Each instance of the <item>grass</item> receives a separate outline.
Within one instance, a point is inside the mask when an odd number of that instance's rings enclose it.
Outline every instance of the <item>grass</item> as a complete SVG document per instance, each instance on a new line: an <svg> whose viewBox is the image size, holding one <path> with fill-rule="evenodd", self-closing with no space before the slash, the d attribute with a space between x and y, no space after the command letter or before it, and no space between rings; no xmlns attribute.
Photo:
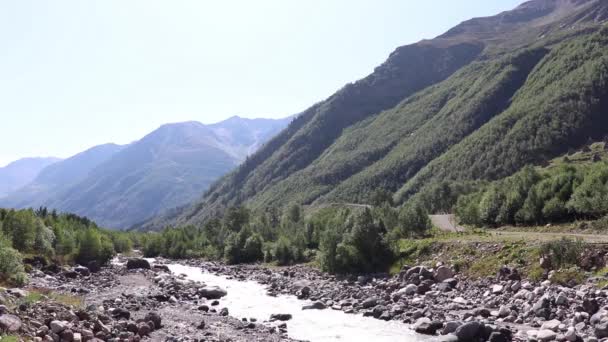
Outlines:
<svg viewBox="0 0 608 342"><path fill-rule="evenodd" d="M16 342L20 341L19 337L17 336L12 335L8 335L6 336L0 336L0 341L5 342Z"/></svg>
<svg viewBox="0 0 608 342"><path fill-rule="evenodd" d="M30 305L41 301L50 300L64 305L69 306L76 308L84 308L84 301L83 297L79 296L70 295L59 293L54 292L49 289L41 289L37 288L35 289L28 289L28 295L20 300L18 304L26 304Z"/></svg>
<svg viewBox="0 0 608 342"><path fill-rule="evenodd" d="M572 284L576 285L580 284L585 280L586 276L584 272L574 266L573 268L559 270L555 272L551 278L551 282L562 285L572 285Z"/></svg>

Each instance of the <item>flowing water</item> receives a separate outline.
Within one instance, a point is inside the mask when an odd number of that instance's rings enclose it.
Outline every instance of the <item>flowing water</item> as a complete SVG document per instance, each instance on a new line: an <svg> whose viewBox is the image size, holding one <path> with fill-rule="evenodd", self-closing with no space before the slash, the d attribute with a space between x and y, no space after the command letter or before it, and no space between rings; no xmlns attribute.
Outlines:
<svg viewBox="0 0 608 342"><path fill-rule="evenodd" d="M169 269L176 274L185 274L188 279L222 287L227 290L228 295L221 299L219 307L228 307L231 316L239 318L255 318L260 322L268 320L271 314L286 313L293 315L292 319L287 322L289 336L295 339L309 340L314 342L337 341L363 341L368 342L407 341L421 341L426 339L422 336L413 332L405 324L393 321L387 322L359 315L347 314L332 309L320 310L301 310L302 306L309 303L298 299L294 296L283 295L276 297L268 296L264 286L252 281L239 281L205 272L200 268L175 264L169 264Z"/></svg>

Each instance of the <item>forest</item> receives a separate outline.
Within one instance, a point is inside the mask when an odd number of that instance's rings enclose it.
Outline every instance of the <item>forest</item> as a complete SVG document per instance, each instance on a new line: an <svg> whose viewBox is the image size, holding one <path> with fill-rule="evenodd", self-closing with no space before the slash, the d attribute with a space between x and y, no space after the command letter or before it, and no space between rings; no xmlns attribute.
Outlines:
<svg viewBox="0 0 608 342"><path fill-rule="evenodd" d="M45 264L78 264L88 266L101 265L108 262L116 253L124 253L130 251L133 245L132 234L101 229L93 222L86 218L71 214L59 213L42 208L36 210L14 210L0 209L0 283L5 283L19 285L27 281L26 271L30 269L30 261Z"/></svg>

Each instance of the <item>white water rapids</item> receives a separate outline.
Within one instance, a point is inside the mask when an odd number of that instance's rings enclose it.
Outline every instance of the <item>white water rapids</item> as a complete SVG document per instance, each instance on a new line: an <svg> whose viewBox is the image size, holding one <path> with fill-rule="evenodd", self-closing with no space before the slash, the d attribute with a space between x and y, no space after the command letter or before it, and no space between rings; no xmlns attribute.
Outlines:
<svg viewBox="0 0 608 342"><path fill-rule="evenodd" d="M407 325L394 321L388 322L360 315L348 314L331 309L319 310L302 310L302 306L310 302L299 300L294 296L282 295L277 297L267 296L265 286L252 281L240 281L205 272L200 268L175 264L168 264L169 269L175 274L185 274L187 279L221 287L227 290L228 295L220 300L220 307L227 307L231 316L239 318L255 318L260 322L267 321L272 314L290 314L294 317L287 322L288 335L292 338L315 342L338 341L360 342L417 341L428 339L410 330Z"/></svg>

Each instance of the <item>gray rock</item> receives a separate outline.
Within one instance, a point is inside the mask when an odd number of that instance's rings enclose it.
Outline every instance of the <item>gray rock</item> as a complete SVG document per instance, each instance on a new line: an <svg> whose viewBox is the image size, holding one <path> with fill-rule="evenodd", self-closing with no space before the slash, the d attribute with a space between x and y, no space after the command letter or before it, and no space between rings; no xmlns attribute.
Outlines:
<svg viewBox="0 0 608 342"><path fill-rule="evenodd" d="M460 327L463 323L459 321L452 321L445 323L445 324L442 331L442 335L445 335L453 333Z"/></svg>
<svg viewBox="0 0 608 342"><path fill-rule="evenodd" d="M556 332L546 329L541 329L543 330L539 330L536 335L537 340L542 342L555 340L557 336Z"/></svg>
<svg viewBox="0 0 608 342"><path fill-rule="evenodd" d="M292 319L292 315L290 314L272 314L270 318L270 321L287 321Z"/></svg>
<svg viewBox="0 0 608 342"><path fill-rule="evenodd" d="M49 323L49 326L52 332L56 334L59 334L65 330L68 326L68 322L55 320Z"/></svg>
<svg viewBox="0 0 608 342"><path fill-rule="evenodd" d="M313 309L317 310L321 310L326 308L326 306L323 302L319 301L316 301L308 305L303 306L302 309L303 310L309 310Z"/></svg>
<svg viewBox="0 0 608 342"><path fill-rule="evenodd" d="M427 317L420 317L412 327L412 329L418 333L428 335L435 335L437 331L438 330L442 328L442 323L434 321L432 321Z"/></svg>
<svg viewBox="0 0 608 342"><path fill-rule="evenodd" d="M150 321L154 323L154 328L156 329L160 329L162 325L162 320L159 314L155 312L150 312L145 316L145 320L146 322Z"/></svg>
<svg viewBox="0 0 608 342"><path fill-rule="evenodd" d="M484 327L483 323L475 321L471 321L464 324L459 327L454 333L458 337L459 341L471 341L477 338L483 331Z"/></svg>
<svg viewBox="0 0 608 342"><path fill-rule="evenodd" d="M556 319L552 319L554 320L547 321L542 324L541 329L546 329L551 330L557 332L560 324L562 323L558 320Z"/></svg>
<svg viewBox="0 0 608 342"><path fill-rule="evenodd" d="M441 266L436 269L434 276L436 282L442 282L448 279L453 278L454 274L454 273L449 267L443 266Z"/></svg>
<svg viewBox="0 0 608 342"><path fill-rule="evenodd" d="M18 332L21 328L22 324L21 320L17 316L9 314L5 314L0 316L0 331L4 331L8 333L14 333Z"/></svg>
<svg viewBox="0 0 608 342"><path fill-rule="evenodd" d="M377 305L378 301L378 299L374 297L370 298L369 298L362 302L362 307L365 309L373 307Z"/></svg>
<svg viewBox="0 0 608 342"><path fill-rule="evenodd" d="M219 287L215 286L207 286L203 287L198 290L198 294L208 299L219 299L227 295L227 291Z"/></svg>
<svg viewBox="0 0 608 342"><path fill-rule="evenodd" d="M139 258L130 258L132 259L128 259L126 266L128 270L137 269L151 269L150 263L147 260Z"/></svg>
<svg viewBox="0 0 608 342"><path fill-rule="evenodd" d="M500 294L502 293L504 288L503 286L499 284L496 284L492 286L492 293L495 294Z"/></svg>
<svg viewBox="0 0 608 342"><path fill-rule="evenodd" d="M22 289L17 288L13 288L8 290L7 291L7 292L15 297L19 298L23 298L27 296L28 294L28 292Z"/></svg>
<svg viewBox="0 0 608 342"><path fill-rule="evenodd" d="M81 266L80 265L75 267L74 266L74 271L78 273L82 276L89 276L91 272L90 271L87 267Z"/></svg>
<svg viewBox="0 0 608 342"><path fill-rule="evenodd" d="M565 334L565 339L571 342L574 342L578 340L578 337L574 328L575 327L569 327Z"/></svg>
<svg viewBox="0 0 608 342"><path fill-rule="evenodd" d="M413 284L409 284L403 289L405 294L409 296L414 295L417 291L417 286Z"/></svg>
<svg viewBox="0 0 608 342"><path fill-rule="evenodd" d="M568 303L568 299L567 295L563 292L561 292L556 298L555 303L558 305L567 305Z"/></svg>

